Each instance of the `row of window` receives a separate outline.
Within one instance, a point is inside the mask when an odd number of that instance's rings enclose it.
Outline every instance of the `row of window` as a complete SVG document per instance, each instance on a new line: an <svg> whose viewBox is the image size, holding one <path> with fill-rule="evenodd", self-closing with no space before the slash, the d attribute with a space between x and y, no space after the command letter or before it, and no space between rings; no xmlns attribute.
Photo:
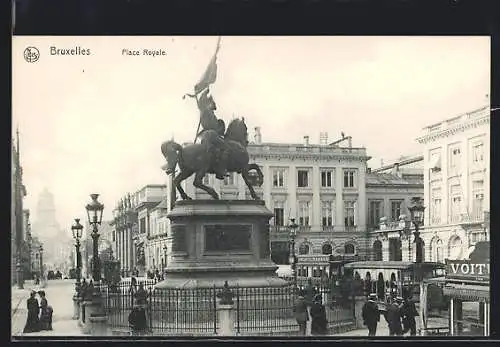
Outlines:
<svg viewBox="0 0 500 347"><path fill-rule="evenodd" d="M298 251L300 255L304 255L311 254L311 249L310 245L306 243L302 243L299 247ZM355 253L355 246L351 243L346 243L344 246L344 253L348 255L354 255ZM327 243L326 243L322 246L321 253L324 255L329 255L333 253L333 248L331 244Z"/></svg>
<svg viewBox="0 0 500 347"><path fill-rule="evenodd" d="M321 226L333 226L335 223L335 201L321 201ZM301 226L310 226L311 219L312 205L310 201L298 201L298 214L297 223ZM356 201L344 201L344 223L346 227L352 227L356 225L356 215L355 211L356 205ZM274 201L274 226L284 226L287 222L285 218L284 203L283 201Z"/></svg>
<svg viewBox="0 0 500 347"><path fill-rule="evenodd" d="M273 169L273 177L272 186L276 188L285 188L287 185L287 169L283 168L278 169ZM297 169L297 187L302 188L307 188L312 186L310 170L304 169ZM356 174L357 170L353 169L343 169L343 188L353 188L357 186L356 180L357 176ZM334 181L335 176L333 170L321 170L320 175L320 179L321 187L326 188L330 188L335 186Z"/></svg>
<svg viewBox="0 0 500 347"><path fill-rule="evenodd" d="M464 202L464 196L462 188L460 185L454 185L450 186L450 190L448 206L449 223L456 223L460 221L462 215L465 214L472 220L481 220L483 217L483 213L485 205L484 196L484 181L481 179L472 181L471 190L471 203L470 205ZM442 192L440 187L431 187L430 220L431 224L440 224L445 221L442 221Z"/></svg>
<svg viewBox="0 0 500 347"><path fill-rule="evenodd" d="M448 168L449 172L453 174L461 172L462 156L462 144L453 144L448 147ZM470 162L471 166L475 166L482 165L485 161L485 155L484 140L471 140L470 143ZM433 172L437 172L441 171L441 149L435 149L430 152L430 161L432 165L431 169Z"/></svg>
<svg viewBox="0 0 500 347"><path fill-rule="evenodd" d="M368 215L369 221L369 226L373 227L377 227L380 223L380 219L385 216L384 205L384 200L369 200L369 208ZM390 220L394 222L398 221L400 216L403 214L403 207L404 199L397 199L395 200L390 200L390 207L389 216Z"/></svg>
<svg viewBox="0 0 500 347"><path fill-rule="evenodd" d="M273 169L272 178L272 187L277 188L287 188L287 168L280 168L278 169ZM304 169L299 169L297 172L297 188L308 188L312 186L310 170ZM344 176L343 185L344 188L355 188L357 184L356 180L357 176L356 174L357 170L353 169L345 169L343 172ZM334 170L321 170L320 175L321 187L326 188L330 188L334 187ZM223 185L230 186L236 185L236 176L233 172L223 180ZM203 180L203 184L210 185L210 176L206 175Z"/></svg>

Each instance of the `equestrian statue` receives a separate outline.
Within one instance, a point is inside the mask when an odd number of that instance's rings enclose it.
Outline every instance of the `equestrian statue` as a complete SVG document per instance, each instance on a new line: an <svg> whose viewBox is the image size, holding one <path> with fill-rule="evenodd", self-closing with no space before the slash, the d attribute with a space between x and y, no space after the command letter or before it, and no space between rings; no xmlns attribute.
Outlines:
<svg viewBox="0 0 500 347"><path fill-rule="evenodd" d="M174 175L173 184L184 200L191 199L181 187L181 182L195 174L193 185L205 191L215 199L220 199L215 190L202 183L206 174L215 174L217 179L222 180L230 173L235 172L241 175L249 189L252 198L258 200L258 196L253 188L253 184L261 186L263 182L263 175L258 165L254 163L249 163L249 156L247 151L248 141L247 127L243 118L233 119L226 128L225 122L214 114L217 109L216 103L210 93L209 86L215 82L217 74L217 65L216 60L220 45L220 37L219 37L216 50L202 78L194 87L194 94L183 95L196 99L200 115L199 123L194 142L183 147L173 140L164 142L161 146L161 151L167 162L163 168L168 175ZM250 173L254 169L258 177L254 180ZM176 175L176 166L180 167L180 172Z"/></svg>

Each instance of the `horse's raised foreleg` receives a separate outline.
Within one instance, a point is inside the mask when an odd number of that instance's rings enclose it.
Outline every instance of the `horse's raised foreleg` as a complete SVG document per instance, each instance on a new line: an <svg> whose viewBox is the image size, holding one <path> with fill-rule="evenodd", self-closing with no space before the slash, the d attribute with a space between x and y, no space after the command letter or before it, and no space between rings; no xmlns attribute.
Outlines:
<svg viewBox="0 0 500 347"><path fill-rule="evenodd" d="M186 194L181 185L181 182L192 175L194 173L191 171L182 171L174 178L173 183L176 188L179 192L183 200L191 200L191 198Z"/></svg>
<svg viewBox="0 0 500 347"><path fill-rule="evenodd" d="M256 193L250 181L249 172L248 173L248 168L246 168L241 171L241 174L249 190L251 195L254 200L260 200L260 198Z"/></svg>
<svg viewBox="0 0 500 347"><path fill-rule="evenodd" d="M203 184L203 177L205 176L205 172L201 171L195 174L195 177L193 183L194 186L205 191L206 192L215 199L218 201L219 197L216 191L210 187L207 186Z"/></svg>

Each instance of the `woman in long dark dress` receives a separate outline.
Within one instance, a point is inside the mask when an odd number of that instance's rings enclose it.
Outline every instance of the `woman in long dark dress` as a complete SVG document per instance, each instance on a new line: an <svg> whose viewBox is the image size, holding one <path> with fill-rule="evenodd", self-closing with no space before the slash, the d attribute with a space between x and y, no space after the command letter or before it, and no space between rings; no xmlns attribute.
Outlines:
<svg viewBox="0 0 500 347"><path fill-rule="evenodd" d="M45 292L43 291L39 291L38 294L39 294L41 299L40 302L40 329L43 330L52 330L52 307L48 305L48 301L47 301Z"/></svg>
<svg viewBox="0 0 500 347"><path fill-rule="evenodd" d="M27 300L27 308L28 314L26 324L24 328L23 333L37 332L40 330L39 323L39 304L36 298L36 292L31 290L30 296Z"/></svg>
<svg viewBox="0 0 500 347"><path fill-rule="evenodd" d="M327 326L326 309L322 301L322 296L319 294L314 297L313 303L311 307L311 315L312 319L311 326L311 331L312 335L325 335L327 332Z"/></svg>

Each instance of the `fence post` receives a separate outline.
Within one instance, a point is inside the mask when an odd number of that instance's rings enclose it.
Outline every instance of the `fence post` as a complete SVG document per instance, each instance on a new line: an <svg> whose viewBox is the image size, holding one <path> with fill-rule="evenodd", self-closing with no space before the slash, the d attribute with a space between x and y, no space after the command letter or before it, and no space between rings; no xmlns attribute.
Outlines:
<svg viewBox="0 0 500 347"><path fill-rule="evenodd" d="M235 336L234 322L235 324L234 311L234 307L233 294L229 288L227 280L225 282L224 287L217 295L219 301L217 307L218 314L219 328L218 335L223 336Z"/></svg>

